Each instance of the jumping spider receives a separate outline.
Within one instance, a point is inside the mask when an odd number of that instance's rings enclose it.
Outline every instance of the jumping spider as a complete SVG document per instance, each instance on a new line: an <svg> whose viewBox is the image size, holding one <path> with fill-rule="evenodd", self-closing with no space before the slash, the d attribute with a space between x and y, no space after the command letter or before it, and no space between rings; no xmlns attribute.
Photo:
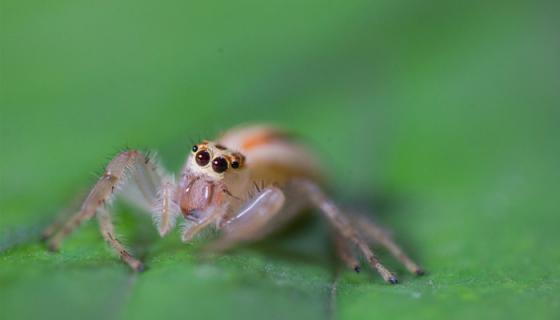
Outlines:
<svg viewBox="0 0 560 320"><path fill-rule="evenodd" d="M151 213L159 232L162 237L173 228L178 216L182 214L185 220L185 227L182 233L182 239L185 243L205 227L212 225L221 231L221 235L212 245L213 249L224 250L245 242L261 239L287 220L308 208L314 208L329 222L334 235L336 251L341 260L352 269L359 271L359 263L353 252L353 246L364 256L369 265L379 273L385 281L393 284L397 283L397 278L381 264L370 248L368 243L377 242L383 246L411 272L418 275L424 274L422 269L407 256L380 227L364 217L344 213L320 188L321 177L318 164L313 155L281 130L263 125L234 128L222 135L216 142L204 141L193 146L176 184L174 175L166 173L153 158L136 150L129 150L119 153L110 161L105 170L83 203L80 210L60 225L54 224L47 228L43 235L50 250L57 250L63 239L67 236L82 222L96 216L102 236L123 261L136 271L143 271L143 264L131 255L116 238L108 205L114 195L122 195L125 199Z"/></svg>

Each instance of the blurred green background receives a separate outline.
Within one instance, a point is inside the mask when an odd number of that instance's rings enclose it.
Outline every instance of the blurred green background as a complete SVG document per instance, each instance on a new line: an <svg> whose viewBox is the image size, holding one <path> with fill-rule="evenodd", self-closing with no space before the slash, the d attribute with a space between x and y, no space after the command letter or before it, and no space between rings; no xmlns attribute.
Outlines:
<svg viewBox="0 0 560 320"><path fill-rule="evenodd" d="M315 319L500 319L560 319L560 247L559 230L560 150L560 7L553 1L281 1L32 1L2 0L0 7L0 153L0 319L170 319L174 318ZM230 126L250 122L272 122L291 129L306 140L323 157L333 196L345 205L372 210L430 273L421 279L410 276L385 252L379 255L402 278L398 286L385 285L373 271L356 275L335 265L324 243L326 239L321 222L314 222L286 237L202 262L196 258L197 247L204 243L204 238L187 245L180 244L178 231L160 241L148 219L137 219L131 208L117 204L118 230L150 269L141 275L133 274L107 250L94 221L86 224L65 242L59 255L46 252L36 241L38 232L79 190L95 180L95 174L115 151L124 146L158 149L167 169L178 170L192 142L213 136Z"/></svg>

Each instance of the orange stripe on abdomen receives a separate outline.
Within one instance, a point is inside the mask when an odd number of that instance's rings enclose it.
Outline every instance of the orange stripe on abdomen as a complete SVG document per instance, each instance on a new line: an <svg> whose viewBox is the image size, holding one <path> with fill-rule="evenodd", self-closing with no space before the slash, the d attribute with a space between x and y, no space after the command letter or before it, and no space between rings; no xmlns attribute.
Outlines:
<svg viewBox="0 0 560 320"><path fill-rule="evenodd" d="M241 142L241 148L244 150L250 150L263 145L270 143L274 141L282 140L286 140L286 135L281 134L280 132L270 131L265 131L258 134L250 136L245 139Z"/></svg>

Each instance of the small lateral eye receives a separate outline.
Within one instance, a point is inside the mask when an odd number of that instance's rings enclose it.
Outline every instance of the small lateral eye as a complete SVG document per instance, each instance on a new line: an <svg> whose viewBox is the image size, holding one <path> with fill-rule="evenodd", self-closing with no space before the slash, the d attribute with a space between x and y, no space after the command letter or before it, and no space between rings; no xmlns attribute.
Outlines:
<svg viewBox="0 0 560 320"><path fill-rule="evenodd" d="M212 167L215 172L220 173L221 173L227 170L228 166L227 160L221 157L216 157L212 162Z"/></svg>
<svg viewBox="0 0 560 320"><path fill-rule="evenodd" d="M210 161L210 155L207 151L203 150L201 151L199 151L196 155L196 161L199 166L206 166Z"/></svg>
<svg viewBox="0 0 560 320"><path fill-rule="evenodd" d="M198 146L196 145L195 144L192 148L192 152L197 152L198 150Z"/></svg>
<svg viewBox="0 0 560 320"><path fill-rule="evenodd" d="M235 169L239 168L240 165L238 161L237 160L233 160L231 163L231 167Z"/></svg>

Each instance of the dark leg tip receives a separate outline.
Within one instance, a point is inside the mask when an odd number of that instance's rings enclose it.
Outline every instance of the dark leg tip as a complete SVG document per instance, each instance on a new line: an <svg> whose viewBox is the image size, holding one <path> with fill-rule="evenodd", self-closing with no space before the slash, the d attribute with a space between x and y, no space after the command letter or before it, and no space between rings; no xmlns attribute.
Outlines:
<svg viewBox="0 0 560 320"><path fill-rule="evenodd" d="M47 243L46 247L48 251L53 252L58 252L59 250L58 246L51 243Z"/></svg>
<svg viewBox="0 0 560 320"><path fill-rule="evenodd" d="M145 264L140 263L135 269L136 272L141 273L145 271L146 269L144 265Z"/></svg>
<svg viewBox="0 0 560 320"><path fill-rule="evenodd" d="M389 283L392 284L396 284L398 283L398 279L394 276L391 276L388 280Z"/></svg>
<svg viewBox="0 0 560 320"><path fill-rule="evenodd" d="M360 266L356 265L353 269L356 273L360 273L361 269Z"/></svg>
<svg viewBox="0 0 560 320"><path fill-rule="evenodd" d="M415 271L416 275L421 276L425 275L425 271L422 269L418 269Z"/></svg>

